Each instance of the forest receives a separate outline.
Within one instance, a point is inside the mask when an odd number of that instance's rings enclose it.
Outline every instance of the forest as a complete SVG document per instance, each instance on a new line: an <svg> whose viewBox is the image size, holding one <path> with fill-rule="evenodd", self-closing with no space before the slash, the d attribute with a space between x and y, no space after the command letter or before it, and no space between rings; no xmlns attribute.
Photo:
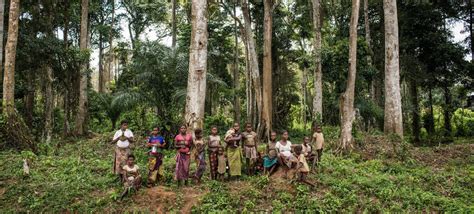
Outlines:
<svg viewBox="0 0 474 214"><path fill-rule="evenodd" d="M471 0L131 0L0 0L0 90L2 99L0 121L0 212L120 212L197 213L220 212L242 213L257 212L295 213L318 212L391 212L474 213L474 59L473 27L474 6ZM225 179L214 179L217 167L222 155ZM138 166L132 174L142 178L129 183L128 176L130 166ZM268 160L279 167L269 173L266 165ZM181 167L185 168L185 185L181 186ZM199 175L194 182L186 182L190 175ZM153 172L158 181L148 186ZM290 149L287 157L283 150L287 142ZM240 163L235 177L234 160ZM213 136L220 145L213 150ZM151 161L160 162L154 170ZM273 159L272 147L279 154ZM311 148L305 151L307 139ZM249 141L256 148L247 148Z"/></svg>

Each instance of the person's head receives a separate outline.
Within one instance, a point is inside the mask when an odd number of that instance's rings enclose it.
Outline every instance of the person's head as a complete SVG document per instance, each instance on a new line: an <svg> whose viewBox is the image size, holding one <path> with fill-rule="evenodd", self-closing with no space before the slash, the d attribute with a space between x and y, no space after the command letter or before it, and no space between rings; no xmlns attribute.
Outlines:
<svg viewBox="0 0 474 214"><path fill-rule="evenodd" d="M252 124L248 122L248 124L247 122L245 127L247 132L251 132L252 130Z"/></svg>
<svg viewBox="0 0 474 214"><path fill-rule="evenodd" d="M152 130L152 135L156 136L157 135L158 135L160 130L158 126L155 126Z"/></svg>
<svg viewBox="0 0 474 214"><path fill-rule="evenodd" d="M273 141L271 142L276 141L277 135L278 134L274 131L271 131L270 138L270 140Z"/></svg>
<svg viewBox="0 0 474 214"><path fill-rule="evenodd" d="M202 137L202 129L198 128L194 130L195 137L198 139L201 139Z"/></svg>
<svg viewBox="0 0 474 214"><path fill-rule="evenodd" d="M240 124L237 122L236 121L233 125L233 130L234 128L235 132L239 132L240 128Z"/></svg>
<svg viewBox="0 0 474 214"><path fill-rule="evenodd" d="M127 164L131 166L134 165L135 157L133 154L129 154L131 155L128 155L127 160Z"/></svg>
<svg viewBox="0 0 474 214"><path fill-rule="evenodd" d="M282 140L286 141L286 139L287 141L289 137L288 130L287 132L286 130L282 132Z"/></svg>
<svg viewBox="0 0 474 214"><path fill-rule="evenodd" d="M217 126L212 126L211 130L211 134L213 135L217 135L218 134L218 130Z"/></svg>
<svg viewBox="0 0 474 214"><path fill-rule="evenodd" d="M128 129L128 121L126 120L122 120L121 123L121 129L124 130Z"/></svg>
<svg viewBox="0 0 474 214"><path fill-rule="evenodd" d="M302 152L302 146L300 145L296 145L298 146L295 146L294 150L297 155L300 155Z"/></svg>
<svg viewBox="0 0 474 214"><path fill-rule="evenodd" d="M303 143L306 145L310 142L310 138L307 136L306 135L303 139Z"/></svg>
<svg viewBox="0 0 474 214"><path fill-rule="evenodd" d="M322 130L321 126L317 126L316 128L316 132L321 133L322 131Z"/></svg>
<svg viewBox="0 0 474 214"><path fill-rule="evenodd" d="M185 126L187 125L182 124L184 125L181 125L179 130L180 134L186 134L187 127Z"/></svg>

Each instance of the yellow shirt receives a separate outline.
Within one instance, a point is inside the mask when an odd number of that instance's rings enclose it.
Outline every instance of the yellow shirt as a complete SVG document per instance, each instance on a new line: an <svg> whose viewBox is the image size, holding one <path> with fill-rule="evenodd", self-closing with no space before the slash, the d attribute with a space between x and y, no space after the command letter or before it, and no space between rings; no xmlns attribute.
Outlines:
<svg viewBox="0 0 474 214"><path fill-rule="evenodd" d="M298 159L299 169L298 167L299 172L310 172L309 167L304 154L300 154L298 157Z"/></svg>

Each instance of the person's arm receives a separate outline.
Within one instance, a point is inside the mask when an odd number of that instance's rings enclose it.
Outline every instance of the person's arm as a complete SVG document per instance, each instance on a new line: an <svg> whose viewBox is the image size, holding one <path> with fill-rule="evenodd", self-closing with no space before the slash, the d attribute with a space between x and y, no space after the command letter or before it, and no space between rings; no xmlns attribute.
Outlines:
<svg viewBox="0 0 474 214"><path fill-rule="evenodd" d="M117 143L120 138L120 134L119 136L117 131L114 135L114 136L111 142L113 144Z"/></svg>

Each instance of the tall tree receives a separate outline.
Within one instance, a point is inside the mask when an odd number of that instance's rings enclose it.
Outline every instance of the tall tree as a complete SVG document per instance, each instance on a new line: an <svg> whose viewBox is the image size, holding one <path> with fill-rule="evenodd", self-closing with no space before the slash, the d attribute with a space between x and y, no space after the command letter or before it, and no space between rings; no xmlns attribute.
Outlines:
<svg viewBox="0 0 474 214"><path fill-rule="evenodd" d="M399 63L399 47L398 24L397 9L396 0L384 0L383 3L384 12L385 44L385 103L384 126L384 133L394 133L403 138L402 104L400 86Z"/></svg>
<svg viewBox="0 0 474 214"><path fill-rule="evenodd" d="M339 147L340 151L344 151L352 147L353 138L352 133L352 128L355 117L354 103L355 91L356 70L357 60L357 27L358 23L359 13L360 0L352 0L352 10L350 23L349 40L349 70L346 88L346 90L341 97L341 104L340 108L341 114L341 136L340 143Z"/></svg>
<svg viewBox="0 0 474 214"><path fill-rule="evenodd" d="M3 85L3 105L5 113L9 114L13 114L15 110L14 103L15 79L15 72L16 52L18 37L18 24L20 9L20 0L11 0L10 3L9 17L8 26L8 32L7 41L5 49L5 65Z"/></svg>
<svg viewBox="0 0 474 214"><path fill-rule="evenodd" d="M234 38L235 42L234 53L233 72L234 84L234 88L235 92L234 95L234 120L236 121L240 121L241 116L240 105L240 96L238 92L240 91L240 80L239 63L239 59L238 38L238 24L236 18L234 21ZM236 7L237 2L235 2L233 6L233 16L235 17L237 16Z"/></svg>
<svg viewBox="0 0 474 214"><path fill-rule="evenodd" d="M3 79L1 79L3 76L2 70L3 72L3 50L4 32L4 16L5 0L0 0L0 81Z"/></svg>
<svg viewBox="0 0 474 214"><path fill-rule="evenodd" d="M45 106L44 119L44 132L43 136L48 144L51 140L53 125L53 119L54 121L53 115L54 103L53 101L54 97L53 82L54 78L53 75L52 60L46 60L46 62L44 65L44 71L45 97L45 101L44 108ZM46 25L45 34L51 41L55 39L54 33L54 29L53 22L54 16L53 12L56 4L50 0L44 0L43 4L45 11Z"/></svg>
<svg viewBox="0 0 474 214"><path fill-rule="evenodd" d="M323 105L322 99L323 95L322 90L322 76L321 53L321 13L320 9L321 7L320 0L312 0L313 17L314 37L315 66L314 77L314 88L315 94L313 100L313 118L317 120L322 120L322 103Z"/></svg>
<svg viewBox="0 0 474 214"><path fill-rule="evenodd" d="M263 26L264 30L263 61L263 103L262 116L262 120L265 124L263 132L268 138L272 129L272 67L272 22L273 4L272 0L264 0L264 22Z"/></svg>
<svg viewBox="0 0 474 214"><path fill-rule="evenodd" d="M247 64L250 71L250 80L246 81L251 81L254 92L249 94L254 95L254 99L252 98L253 102L251 103L252 107L255 104L256 109L253 109L252 113L256 113L257 117L252 116L253 120L260 125L261 114L255 112L261 112L263 103L262 94L262 87L259 66L258 58L256 48L256 43L254 35L254 31L252 29L251 25L251 21L249 7L249 0L242 0L241 3L242 14L244 19L244 26L246 50L246 54L248 58Z"/></svg>
<svg viewBox="0 0 474 214"><path fill-rule="evenodd" d="M111 76L114 74L112 74L114 58L115 57L114 53L113 44L114 33L115 19L115 0L111 0L112 11L111 12L111 19L109 35L109 51L108 56L109 54L108 65L108 69L107 80L105 81L110 82L111 80Z"/></svg>
<svg viewBox="0 0 474 214"><path fill-rule="evenodd" d="M87 111L87 107L88 95L87 97L88 89L87 87L88 83L88 60L82 63L81 67L81 71L79 89L79 103L76 116L75 124L76 128L75 130L77 135L83 135L86 127L86 123L85 123ZM81 13L80 36L80 50L86 53L88 42L88 16L89 0L82 0L81 5Z"/></svg>
<svg viewBox="0 0 474 214"><path fill-rule="evenodd" d="M203 123L205 106L206 88L207 62L208 27L207 18L207 0L192 0L191 19L192 28L191 35L191 40L189 58L189 68L186 98L185 119L189 129L193 130L196 128L203 128Z"/></svg>
<svg viewBox="0 0 474 214"><path fill-rule="evenodd" d="M177 4L177 0L171 0L172 2L172 15L171 19L172 27L172 49L174 52L176 48L176 44L177 28L177 21L176 16Z"/></svg>
<svg viewBox="0 0 474 214"><path fill-rule="evenodd" d="M372 45L370 29L369 14L369 5L368 0L364 0L364 19L365 35L365 39L368 47L367 62L368 67L372 67ZM374 78L375 80L375 74L370 81L369 86L370 96L375 103L375 83Z"/></svg>

